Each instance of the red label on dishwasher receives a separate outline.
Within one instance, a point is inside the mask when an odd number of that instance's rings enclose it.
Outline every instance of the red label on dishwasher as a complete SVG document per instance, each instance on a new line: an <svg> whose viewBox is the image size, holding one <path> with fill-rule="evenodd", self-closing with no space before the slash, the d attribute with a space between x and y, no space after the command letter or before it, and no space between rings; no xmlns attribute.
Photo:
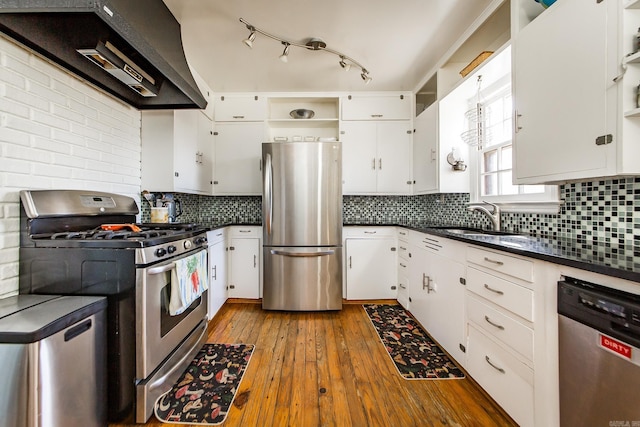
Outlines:
<svg viewBox="0 0 640 427"><path fill-rule="evenodd" d="M610 350L628 359L632 359L632 347L628 345L607 336L600 334L600 345L605 348Z"/></svg>

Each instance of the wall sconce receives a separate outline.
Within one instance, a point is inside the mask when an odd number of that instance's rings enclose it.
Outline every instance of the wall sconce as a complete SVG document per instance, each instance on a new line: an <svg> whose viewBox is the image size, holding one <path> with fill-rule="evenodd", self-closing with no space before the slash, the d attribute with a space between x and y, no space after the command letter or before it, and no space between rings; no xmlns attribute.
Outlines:
<svg viewBox="0 0 640 427"><path fill-rule="evenodd" d="M256 32L274 40L278 41L285 46L283 53L278 58L283 62L288 62L289 51L291 46L293 46L309 50L318 51L323 51L331 53L339 57L339 64L345 71L349 71L353 65L361 69L361 77L365 84L369 84L372 79L367 69L358 62L344 54L329 48L324 41L318 38L310 38L303 44L280 38L264 31L248 23L242 18L238 19L243 23L250 32L249 36L243 40L244 44L251 48L256 37Z"/></svg>

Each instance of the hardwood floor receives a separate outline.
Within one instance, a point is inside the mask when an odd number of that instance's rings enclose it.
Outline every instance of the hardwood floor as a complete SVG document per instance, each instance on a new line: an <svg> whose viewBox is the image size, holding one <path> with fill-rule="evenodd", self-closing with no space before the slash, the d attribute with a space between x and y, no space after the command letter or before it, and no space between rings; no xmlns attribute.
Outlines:
<svg viewBox="0 0 640 427"><path fill-rule="evenodd" d="M513 426L517 425L469 378L446 380L406 380L400 377L360 304L345 304L343 310L338 312L285 312L263 311L259 303L231 302L224 305L211 323L208 342L225 343L254 343L256 347L231 409L224 426L496 426ZM147 426L170 425L160 423L152 416ZM113 424L112 427L119 427L125 424Z"/></svg>

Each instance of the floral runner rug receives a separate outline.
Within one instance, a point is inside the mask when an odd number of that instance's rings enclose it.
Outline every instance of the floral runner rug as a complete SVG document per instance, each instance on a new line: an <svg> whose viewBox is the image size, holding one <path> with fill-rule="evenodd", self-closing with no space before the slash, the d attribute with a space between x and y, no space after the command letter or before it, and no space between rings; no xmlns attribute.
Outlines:
<svg viewBox="0 0 640 427"><path fill-rule="evenodd" d="M202 348L184 373L170 391L159 397L154 406L155 415L160 421L168 423L186 424L217 425L223 423L232 404L241 381L254 349L254 345L240 344L204 344Z"/></svg>
<svg viewBox="0 0 640 427"><path fill-rule="evenodd" d="M401 376L406 379L455 379L464 378L465 374L431 338L411 315L401 305L371 304L364 304L364 308L381 341Z"/></svg>

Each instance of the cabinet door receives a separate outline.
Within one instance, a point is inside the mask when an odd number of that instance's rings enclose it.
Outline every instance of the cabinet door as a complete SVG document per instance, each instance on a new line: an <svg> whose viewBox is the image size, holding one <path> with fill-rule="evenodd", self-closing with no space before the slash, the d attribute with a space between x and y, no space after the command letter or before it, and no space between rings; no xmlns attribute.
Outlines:
<svg viewBox="0 0 640 427"><path fill-rule="evenodd" d="M214 194L255 195L261 195L261 146L264 134L264 124L259 122L235 123L215 123L215 155L214 178Z"/></svg>
<svg viewBox="0 0 640 427"><path fill-rule="evenodd" d="M240 94L236 95L223 95L215 97L214 110L215 121L263 121L266 117L266 102L265 98L260 96L247 94Z"/></svg>
<svg viewBox="0 0 640 427"><path fill-rule="evenodd" d="M341 132L343 164L343 194L364 194L376 192L377 158L376 140L377 136L376 124L373 122L342 122Z"/></svg>
<svg viewBox="0 0 640 427"><path fill-rule="evenodd" d="M412 104L412 97L404 94L394 94L392 95L371 96L363 95L352 95L342 98L342 120L399 120L411 118Z"/></svg>
<svg viewBox="0 0 640 427"><path fill-rule="evenodd" d="M427 313L427 324L424 325L435 340L462 365L465 360L465 354L459 345L465 345L465 289L460 279L465 277L465 265L436 254L429 254L429 270L430 290L427 296L429 300L429 309Z"/></svg>
<svg viewBox="0 0 640 427"><path fill-rule="evenodd" d="M582 178L600 176L615 160L615 136L612 144L596 145L596 137L607 134L614 134L614 129L606 129L607 110L616 106L607 104L607 90L615 90L615 85L607 76L607 49L616 48L615 40L607 40L607 22L616 18L607 14L607 2L576 0L563 0L556 3L518 33L514 43L514 97L518 128L515 134L514 155L515 182L520 184L549 182L554 180Z"/></svg>
<svg viewBox="0 0 640 427"><path fill-rule="evenodd" d="M419 321L422 326L427 327L428 320L429 302L427 288L427 277L429 273L429 259L427 251L416 246L411 245L409 250L412 256L411 262L409 266L409 292L410 310L414 317Z"/></svg>
<svg viewBox="0 0 640 427"><path fill-rule="evenodd" d="M173 142L174 164L174 190L179 191L191 192L197 188L198 154L198 121L201 115L199 111L176 110L174 113L174 129Z"/></svg>
<svg viewBox="0 0 640 427"><path fill-rule="evenodd" d="M195 178L194 177L195 190L199 193L208 194L212 194L213 174L213 160L214 150L213 127L213 123L203 112L198 112L197 116L197 136L196 159L196 167L194 168Z"/></svg>
<svg viewBox="0 0 640 427"><path fill-rule="evenodd" d="M438 191L438 164L437 160L438 146L438 131L437 126L438 114L438 104L434 103L426 109L418 116L414 120L414 124L415 132L413 138L413 178L415 183L413 190L414 194L420 194Z"/></svg>
<svg viewBox="0 0 640 427"><path fill-rule="evenodd" d="M401 121L397 122L381 122L377 123L377 158L376 162L377 172L377 192L388 194L410 194L412 187L411 159L412 147L412 130L410 121Z"/></svg>
<svg viewBox="0 0 640 427"><path fill-rule="evenodd" d="M225 241L220 241L209 246L209 257L210 279L208 303L208 314L211 320L227 299L227 291L226 246Z"/></svg>
<svg viewBox="0 0 640 427"><path fill-rule="evenodd" d="M229 248L229 265L230 269L229 286L229 297L236 298L258 299L260 296L260 284L259 239L231 238Z"/></svg>
<svg viewBox="0 0 640 427"><path fill-rule="evenodd" d="M397 285L396 252L392 250L395 246L395 238L376 238L374 239L346 239L346 277L347 299L395 299L397 294Z"/></svg>

